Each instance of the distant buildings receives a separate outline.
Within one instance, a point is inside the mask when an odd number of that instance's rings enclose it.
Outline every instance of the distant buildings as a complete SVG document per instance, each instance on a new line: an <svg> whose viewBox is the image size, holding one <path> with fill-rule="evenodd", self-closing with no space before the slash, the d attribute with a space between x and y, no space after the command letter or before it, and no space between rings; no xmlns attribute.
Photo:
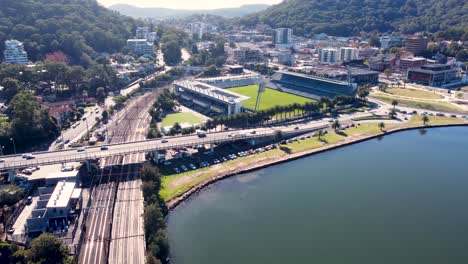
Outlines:
<svg viewBox="0 0 468 264"><path fill-rule="evenodd" d="M136 54L141 56L142 55L147 55L154 56L154 49L153 44L149 42L145 39L128 39L127 41L127 45L130 50Z"/></svg>
<svg viewBox="0 0 468 264"><path fill-rule="evenodd" d="M217 27L203 22L193 22L195 23L190 23L189 26L190 35L193 37L195 37L201 39L205 33L213 32L217 30Z"/></svg>
<svg viewBox="0 0 468 264"><path fill-rule="evenodd" d="M158 39L157 32L150 32L149 34L148 32L147 41L152 42L156 41Z"/></svg>
<svg viewBox="0 0 468 264"><path fill-rule="evenodd" d="M275 29L274 39L274 43L277 44L287 44L292 42L292 29L290 28L277 28L279 29Z"/></svg>
<svg viewBox="0 0 468 264"><path fill-rule="evenodd" d="M234 50L234 59L240 63L261 61L263 57L262 55L262 51L259 49L253 49L246 47L241 47Z"/></svg>
<svg viewBox="0 0 468 264"><path fill-rule="evenodd" d="M460 81L457 75L458 69L453 68L449 65L443 64L434 64L430 65L425 65L418 68L414 68L408 69L406 79L412 82L420 83L420 84L432 86L441 86L453 82Z"/></svg>
<svg viewBox="0 0 468 264"><path fill-rule="evenodd" d="M24 49L23 45L20 41L16 40L6 40L5 43L4 58L5 58L4 62L6 63L19 64L28 64L29 62L27 55L27 53Z"/></svg>
<svg viewBox="0 0 468 264"><path fill-rule="evenodd" d="M136 30L136 39L148 39L149 29L148 27L138 27Z"/></svg>
<svg viewBox="0 0 468 264"><path fill-rule="evenodd" d="M409 68L415 68L423 66L423 65L427 64L427 60L425 58L421 57L410 57L406 58L402 58L400 59L399 68L403 70L405 70Z"/></svg>
<svg viewBox="0 0 468 264"><path fill-rule="evenodd" d="M381 37L380 38L381 48L386 49L384 48L389 48L391 47L400 45L402 40L398 37L388 36L383 36Z"/></svg>
<svg viewBox="0 0 468 264"><path fill-rule="evenodd" d="M319 49L318 54L319 58L319 62L326 63L334 63L338 62L338 49L334 48L326 48L322 49Z"/></svg>
<svg viewBox="0 0 468 264"><path fill-rule="evenodd" d="M355 60L359 59L358 58L358 54L359 50L357 48L347 47L340 47L339 50L339 59L341 62L345 62Z"/></svg>
<svg viewBox="0 0 468 264"><path fill-rule="evenodd" d="M428 39L420 35L414 35L406 38L405 43L405 47L406 51L411 52L415 55L419 55L419 54L427 49L428 41Z"/></svg>
<svg viewBox="0 0 468 264"><path fill-rule="evenodd" d="M277 57L278 63L285 65L290 66L294 65L296 63L294 54L291 51L287 50L288 51L284 51L277 54Z"/></svg>

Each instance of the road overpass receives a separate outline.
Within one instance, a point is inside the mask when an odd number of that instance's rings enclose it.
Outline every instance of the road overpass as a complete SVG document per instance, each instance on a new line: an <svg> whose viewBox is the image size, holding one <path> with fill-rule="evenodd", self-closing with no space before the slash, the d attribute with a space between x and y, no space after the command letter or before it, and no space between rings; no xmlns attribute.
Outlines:
<svg viewBox="0 0 468 264"><path fill-rule="evenodd" d="M166 137L163 139L154 139L130 142L104 145L108 148L101 151L101 146L87 147L85 151L79 152L75 149L62 150L58 151L50 151L33 153L34 159L28 159L22 158L22 155L15 155L3 156L4 161L0 165L0 170L9 170L33 166L49 165L54 164L62 164L72 162L81 162L109 157L113 156L152 152L157 151L204 144L215 144L245 140L252 140L274 136L275 131L281 131L286 136L310 132L319 129L323 129L329 125L325 121L312 124L269 127L252 129L239 130L207 133L206 137L200 138L196 135L191 135L171 137Z"/></svg>

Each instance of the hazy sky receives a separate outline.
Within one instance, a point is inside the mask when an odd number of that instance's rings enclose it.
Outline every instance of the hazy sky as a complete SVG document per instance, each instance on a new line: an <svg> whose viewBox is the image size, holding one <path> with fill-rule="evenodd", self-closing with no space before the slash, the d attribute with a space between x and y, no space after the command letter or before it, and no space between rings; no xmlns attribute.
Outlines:
<svg viewBox="0 0 468 264"><path fill-rule="evenodd" d="M280 0L98 0L98 2L105 6L109 6L115 4L126 4L143 7L160 7L182 9L209 9L231 7L236 7L247 4L276 4L282 1Z"/></svg>

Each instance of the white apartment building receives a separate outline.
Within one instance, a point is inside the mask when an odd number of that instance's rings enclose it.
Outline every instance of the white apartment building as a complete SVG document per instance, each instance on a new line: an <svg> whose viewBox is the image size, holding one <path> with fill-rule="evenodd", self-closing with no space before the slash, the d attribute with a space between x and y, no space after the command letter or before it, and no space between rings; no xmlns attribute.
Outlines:
<svg viewBox="0 0 468 264"><path fill-rule="evenodd" d="M148 42L146 39L128 39L127 41L127 45L131 51L139 55L149 55L154 56L154 48L153 43Z"/></svg>
<svg viewBox="0 0 468 264"><path fill-rule="evenodd" d="M136 30L136 39L147 39L148 37L149 32L149 28L147 27L138 27Z"/></svg>
<svg viewBox="0 0 468 264"><path fill-rule="evenodd" d="M347 47L340 47L339 52L339 59L341 62L345 62L355 60L359 59L358 58L358 50L357 48Z"/></svg>
<svg viewBox="0 0 468 264"><path fill-rule="evenodd" d="M326 63L336 63L338 60L338 49L334 48L326 48L322 49L319 49L318 53L319 57L319 62Z"/></svg>
<svg viewBox="0 0 468 264"><path fill-rule="evenodd" d="M291 43L292 41L292 29L290 28L277 28L279 29L275 29L274 43L277 44L284 44Z"/></svg>
<svg viewBox="0 0 468 264"><path fill-rule="evenodd" d="M16 40L6 40L5 43L4 58L5 58L4 62L6 63L19 64L28 64L29 62L27 55L27 53L24 49L23 45L20 41Z"/></svg>

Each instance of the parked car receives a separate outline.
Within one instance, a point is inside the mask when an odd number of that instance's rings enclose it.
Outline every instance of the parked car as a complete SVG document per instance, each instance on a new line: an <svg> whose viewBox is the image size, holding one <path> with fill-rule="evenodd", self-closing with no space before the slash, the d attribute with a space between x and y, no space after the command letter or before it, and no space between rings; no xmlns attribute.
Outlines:
<svg viewBox="0 0 468 264"><path fill-rule="evenodd" d="M25 153L27 154L23 154L22 157L26 159L34 159L35 158L33 154L31 153Z"/></svg>
<svg viewBox="0 0 468 264"><path fill-rule="evenodd" d="M2 163L6 161L4 159L0 159L0 163Z"/></svg>
<svg viewBox="0 0 468 264"><path fill-rule="evenodd" d="M169 141L167 139L163 139L162 138L161 143L167 143Z"/></svg>
<svg viewBox="0 0 468 264"><path fill-rule="evenodd" d="M108 146L102 146L101 145L100 150L108 150Z"/></svg>
<svg viewBox="0 0 468 264"><path fill-rule="evenodd" d="M77 147L77 152L81 152L85 151L85 148L83 147L79 147L78 149Z"/></svg>

